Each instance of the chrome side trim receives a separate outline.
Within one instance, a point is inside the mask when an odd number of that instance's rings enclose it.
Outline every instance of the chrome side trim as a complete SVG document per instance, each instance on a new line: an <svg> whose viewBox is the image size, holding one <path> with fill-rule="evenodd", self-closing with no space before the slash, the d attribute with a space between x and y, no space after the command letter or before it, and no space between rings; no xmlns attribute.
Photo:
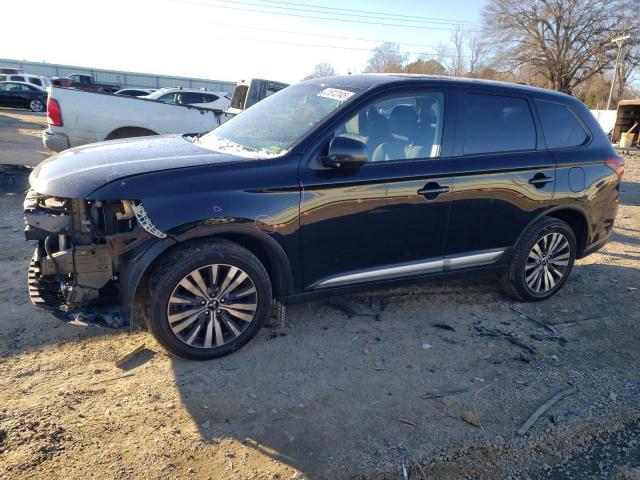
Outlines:
<svg viewBox="0 0 640 480"><path fill-rule="evenodd" d="M504 250L493 250L491 251L487 251L468 254L444 257L443 264L443 270L451 270L489 264L495 262L504 252Z"/></svg>
<svg viewBox="0 0 640 480"><path fill-rule="evenodd" d="M346 285L388 279L398 278L429 273L433 273L490 264L498 260L505 250L492 250L476 252L469 254L450 256L418 262L411 262L373 269L362 270L323 279L311 287L315 288L321 288Z"/></svg>
<svg viewBox="0 0 640 480"><path fill-rule="evenodd" d="M316 284L315 287L325 287L385 279L425 273L441 271L443 267L443 260L430 260L432 261L415 262L402 264L371 270L364 270L325 279Z"/></svg>

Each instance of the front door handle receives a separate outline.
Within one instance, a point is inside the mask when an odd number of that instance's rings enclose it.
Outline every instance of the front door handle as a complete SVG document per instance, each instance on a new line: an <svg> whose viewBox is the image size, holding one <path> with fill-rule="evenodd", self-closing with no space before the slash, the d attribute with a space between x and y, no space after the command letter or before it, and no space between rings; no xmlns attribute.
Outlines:
<svg viewBox="0 0 640 480"><path fill-rule="evenodd" d="M428 200L434 199L442 193L446 193L450 191L450 186L442 186L435 182L428 182L423 189L418 190L418 194L423 196Z"/></svg>
<svg viewBox="0 0 640 480"><path fill-rule="evenodd" d="M537 173L534 177L529 180L528 183L535 186L536 188L540 188L548 183L553 182L553 178L545 175L541 173Z"/></svg>

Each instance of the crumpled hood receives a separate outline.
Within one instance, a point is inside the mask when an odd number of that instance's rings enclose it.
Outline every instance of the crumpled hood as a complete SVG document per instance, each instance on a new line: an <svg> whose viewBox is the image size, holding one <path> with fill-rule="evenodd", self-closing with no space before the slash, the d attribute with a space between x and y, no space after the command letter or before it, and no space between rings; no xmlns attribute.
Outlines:
<svg viewBox="0 0 640 480"><path fill-rule="evenodd" d="M98 188L111 182L135 175L157 171L219 163L225 163L245 160L240 157L213 152L197 145L179 135L167 135L163 136L143 137L96 143L66 150L43 161L34 169L29 178L32 189L41 194L69 198L84 198Z"/></svg>

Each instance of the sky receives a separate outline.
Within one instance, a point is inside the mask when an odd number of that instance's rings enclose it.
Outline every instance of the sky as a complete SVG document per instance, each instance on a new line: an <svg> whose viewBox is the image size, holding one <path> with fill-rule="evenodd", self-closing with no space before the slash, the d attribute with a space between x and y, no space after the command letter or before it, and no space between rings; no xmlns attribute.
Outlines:
<svg viewBox="0 0 640 480"><path fill-rule="evenodd" d="M42 24L35 30L25 30L24 22L3 22L2 29L4 41L0 43L0 58L59 63L85 67L101 68L232 81L254 77L294 82L309 74L317 63L328 61L338 74L357 73L364 69L371 49L383 41L398 42L411 59L422 53L432 53L439 43L449 41L453 24L461 24L469 30L478 29L483 0L446 1L438 0L352 0L348 2L336 0L162 0L62 0L56 1L33 0L29 2L29 11L41 13ZM24 18L24 5L14 1L3 5L3 18Z"/></svg>

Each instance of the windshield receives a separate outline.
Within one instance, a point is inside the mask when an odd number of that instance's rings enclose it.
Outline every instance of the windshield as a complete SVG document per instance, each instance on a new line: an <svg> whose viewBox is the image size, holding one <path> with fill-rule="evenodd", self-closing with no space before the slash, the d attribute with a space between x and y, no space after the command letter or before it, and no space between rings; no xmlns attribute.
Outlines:
<svg viewBox="0 0 640 480"><path fill-rule="evenodd" d="M301 83L286 88L266 98L201 138L197 141L199 145L217 152L227 153L248 158L272 158L284 155L312 128L353 97L359 92L352 88L347 89L315 83Z"/></svg>

